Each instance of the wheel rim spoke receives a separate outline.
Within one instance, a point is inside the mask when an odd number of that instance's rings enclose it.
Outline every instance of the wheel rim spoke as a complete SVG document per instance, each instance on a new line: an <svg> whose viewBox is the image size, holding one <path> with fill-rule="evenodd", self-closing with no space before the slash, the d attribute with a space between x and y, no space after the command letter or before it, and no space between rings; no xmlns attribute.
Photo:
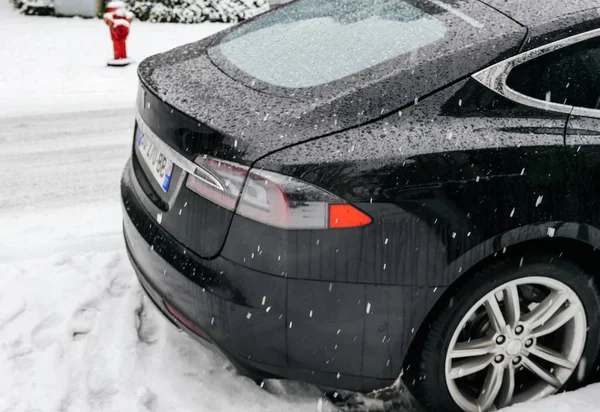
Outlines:
<svg viewBox="0 0 600 412"><path fill-rule="evenodd" d="M503 407L508 406L511 402L513 398L515 389L515 371L513 367L509 367L505 369L503 377L502 386L497 399L497 407Z"/></svg>
<svg viewBox="0 0 600 412"><path fill-rule="evenodd" d="M486 301L484 305L490 321L490 323L495 332L500 333L506 327L506 322L503 315L495 295L491 295Z"/></svg>
<svg viewBox="0 0 600 412"><path fill-rule="evenodd" d="M556 388L561 388L562 384L556 376L550 372L545 370L532 360L528 358L523 358L523 365L533 373L546 382Z"/></svg>
<svg viewBox="0 0 600 412"><path fill-rule="evenodd" d="M477 402L481 410L487 410L492 406L498 395L502 386L503 382L504 369L500 366L493 366L489 371L485 381L481 392Z"/></svg>
<svg viewBox="0 0 600 412"><path fill-rule="evenodd" d="M450 351L449 356L452 358L459 358L474 357L486 355L492 353L496 347L496 344L490 339L486 337L483 338L475 339L468 342L460 342L456 344L454 348Z"/></svg>
<svg viewBox="0 0 600 412"><path fill-rule="evenodd" d="M532 312L528 313L524 319L531 330L535 329L549 320L564 304L568 298L568 294L562 291L552 291Z"/></svg>
<svg viewBox="0 0 600 412"><path fill-rule="evenodd" d="M539 337L547 335L557 330L563 326L575 316L580 309L581 309L579 305L575 303L571 303L570 306L562 310L557 313L555 312L553 317L538 327L534 329L532 335L535 337Z"/></svg>
<svg viewBox="0 0 600 412"><path fill-rule="evenodd" d="M518 323L520 319L520 304L517 286L513 284L505 288L503 292L504 299L504 303L506 315L506 322L514 328Z"/></svg>
<svg viewBox="0 0 600 412"><path fill-rule="evenodd" d="M450 371L450 375L451 379L456 379L470 375L480 371L484 369L490 365L493 359L493 354L482 356L462 360L455 362Z"/></svg>
<svg viewBox="0 0 600 412"><path fill-rule="evenodd" d="M555 365L566 368L571 370L575 369L576 365L564 356L561 354L553 350L538 344L530 349L530 353Z"/></svg>

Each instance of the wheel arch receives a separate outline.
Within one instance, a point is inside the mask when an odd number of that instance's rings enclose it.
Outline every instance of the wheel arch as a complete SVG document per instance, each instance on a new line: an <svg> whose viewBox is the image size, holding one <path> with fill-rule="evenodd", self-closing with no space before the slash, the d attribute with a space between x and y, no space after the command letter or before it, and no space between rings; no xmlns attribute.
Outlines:
<svg viewBox="0 0 600 412"><path fill-rule="evenodd" d="M411 364L419 360L417 350L427 334L431 324L436 315L447 308L456 289L465 284L476 273L502 259L509 257L520 256L524 258L541 254L552 254L568 259L577 264L594 278L596 283L600 285L600 268L593 263L600 260L600 230L587 224L567 222L550 222L543 224L523 226L491 238L465 253L450 265L450 270L455 272L457 276L447 276L452 280L434 303L416 332L403 361L403 368L404 372L410 372ZM473 257L479 255L479 260Z"/></svg>

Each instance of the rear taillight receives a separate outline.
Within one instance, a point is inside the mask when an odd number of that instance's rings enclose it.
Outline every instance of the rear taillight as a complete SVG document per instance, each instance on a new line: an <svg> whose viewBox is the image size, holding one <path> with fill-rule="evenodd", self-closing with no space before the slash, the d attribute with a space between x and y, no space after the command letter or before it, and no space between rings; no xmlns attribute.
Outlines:
<svg viewBox="0 0 600 412"><path fill-rule="evenodd" d="M197 169L195 175L191 175L187 178L186 187L218 205L250 219L269 225L286 229L321 229L359 227L371 223L372 219L363 212L338 197L311 184L278 173L256 169L252 169L233 163L215 159L204 156L196 159Z"/></svg>

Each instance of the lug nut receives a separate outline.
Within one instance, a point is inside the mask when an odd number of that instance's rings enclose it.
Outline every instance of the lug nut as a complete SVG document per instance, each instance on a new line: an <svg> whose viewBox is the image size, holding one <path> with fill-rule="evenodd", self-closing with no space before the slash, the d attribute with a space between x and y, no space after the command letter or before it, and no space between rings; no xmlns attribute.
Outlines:
<svg viewBox="0 0 600 412"><path fill-rule="evenodd" d="M526 340L525 345L527 348L531 347L533 344L533 338L532 340L531 338Z"/></svg>
<svg viewBox="0 0 600 412"><path fill-rule="evenodd" d="M517 335L521 335L519 334L523 333L524 329L522 325L518 325L515 329L515 332Z"/></svg>
<svg viewBox="0 0 600 412"><path fill-rule="evenodd" d="M505 336L501 335L496 338L496 342L499 346L500 345L504 343L506 339Z"/></svg>
<svg viewBox="0 0 600 412"><path fill-rule="evenodd" d="M512 362L514 365L518 365L521 361L521 358L522 357L518 356L514 358Z"/></svg>
<svg viewBox="0 0 600 412"><path fill-rule="evenodd" d="M504 356L502 355L497 355L495 358L495 362L498 363L499 363L503 362L504 358Z"/></svg>

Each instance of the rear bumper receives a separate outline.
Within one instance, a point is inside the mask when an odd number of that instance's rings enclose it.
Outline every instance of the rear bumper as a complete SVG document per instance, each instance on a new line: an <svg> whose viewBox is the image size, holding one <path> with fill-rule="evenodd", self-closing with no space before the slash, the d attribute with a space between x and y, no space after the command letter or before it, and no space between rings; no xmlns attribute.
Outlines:
<svg viewBox="0 0 600 412"><path fill-rule="evenodd" d="M143 249L149 249L149 245L142 239L139 233L132 225L131 221L126 214L124 220L124 232L128 255L140 283L149 298L160 312L177 327L185 331L204 347L229 360L242 375L255 379L263 379L270 376L263 371L259 371L230 354L222 348L203 330L196 326L197 320L193 321L186 315L180 312L180 303L175 307L172 301L167 301L169 295L175 301L178 296L173 294L173 290L169 288L158 291L158 287L165 288L161 281L156 287L148 274L152 272L151 267L159 267L143 258ZM194 290L196 286L181 282L177 287L174 283L168 282L176 288L180 288ZM161 266L172 270L164 269L171 273L177 273L170 265L163 261ZM146 266L146 270L142 269L140 265ZM141 260L146 260L146 264L140 262ZM174 308L177 312L173 313Z"/></svg>
<svg viewBox="0 0 600 412"><path fill-rule="evenodd" d="M372 284L291 279L284 276L257 271L220 256L213 259L200 258L169 235L145 209L137 196L143 196L129 163L125 169L121 184L124 213L123 223L125 240L130 258L142 285L151 299L165 316L204 345L228 358L241 373L256 379L273 377L303 380L325 387L362 391L368 391L388 386L394 382L401 369L406 351L430 301L428 291L418 287L383 286ZM179 315L180 319L173 315L173 309Z"/></svg>

